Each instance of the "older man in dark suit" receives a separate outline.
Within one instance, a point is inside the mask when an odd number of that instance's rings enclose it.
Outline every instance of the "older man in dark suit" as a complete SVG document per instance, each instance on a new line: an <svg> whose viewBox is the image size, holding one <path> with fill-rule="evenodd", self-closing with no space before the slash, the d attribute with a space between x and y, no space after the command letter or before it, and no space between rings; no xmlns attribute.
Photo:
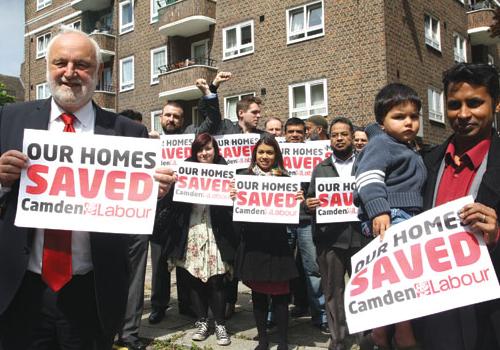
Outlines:
<svg viewBox="0 0 500 350"><path fill-rule="evenodd" d="M53 38L47 50L47 75L52 99L5 106L0 112L0 201L1 205L0 228L0 345L4 350L35 349L110 349L114 336L122 323L127 300L128 274L127 251L128 236L92 232L45 230L14 226L21 169L27 166L27 158L22 152L23 129L33 129L134 137L147 137L147 130L142 126L121 116L103 110L91 102L99 71L102 67L98 45L81 31L65 30ZM66 241L67 264L56 264L54 269L47 263L58 249L54 244ZM172 172L167 169L158 169L155 177L160 183L160 196L164 195L173 180Z"/></svg>

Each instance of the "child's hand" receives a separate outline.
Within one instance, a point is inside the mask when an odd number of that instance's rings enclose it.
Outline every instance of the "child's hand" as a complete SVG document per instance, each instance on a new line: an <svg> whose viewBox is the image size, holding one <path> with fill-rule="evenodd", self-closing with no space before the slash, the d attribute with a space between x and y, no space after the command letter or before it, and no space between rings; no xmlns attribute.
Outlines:
<svg viewBox="0 0 500 350"><path fill-rule="evenodd" d="M391 223L390 216L390 215L385 213L375 217L372 221L372 231L374 236L380 236L380 240L382 241L384 237L385 231L389 228Z"/></svg>

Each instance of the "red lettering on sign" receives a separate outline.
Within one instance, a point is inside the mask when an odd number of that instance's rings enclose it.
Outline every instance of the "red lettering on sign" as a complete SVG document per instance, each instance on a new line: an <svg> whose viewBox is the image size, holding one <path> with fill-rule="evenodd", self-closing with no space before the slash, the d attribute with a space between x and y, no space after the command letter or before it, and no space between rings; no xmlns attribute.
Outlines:
<svg viewBox="0 0 500 350"><path fill-rule="evenodd" d="M163 148L162 151L162 158L166 160L173 159L182 159L189 158L191 155L191 148L189 147L174 147L172 148Z"/></svg>
<svg viewBox="0 0 500 350"><path fill-rule="evenodd" d="M35 186L28 185L26 188L26 192L30 194L39 194L44 193L47 189L48 184L44 177L39 174L48 174L48 166L39 164L35 164L28 167L27 171L27 175L30 180L36 184Z"/></svg>
<svg viewBox="0 0 500 350"><path fill-rule="evenodd" d="M350 296L355 296L360 294L367 290L369 286L369 279L363 276L367 271L367 268L364 268L357 274L351 278L351 285L357 287L350 291Z"/></svg>
<svg viewBox="0 0 500 350"><path fill-rule="evenodd" d="M98 194L102 181L104 174L104 170L99 169L94 172L94 176L90 184L89 175L88 169L79 169L80 187L81 193L83 197L88 198L95 198Z"/></svg>
<svg viewBox="0 0 500 350"><path fill-rule="evenodd" d="M279 208L291 208L295 207L296 203L296 194L292 193L278 193L254 192L248 193L244 191L237 191L237 198L238 200L237 205L242 206L269 207L273 206Z"/></svg>

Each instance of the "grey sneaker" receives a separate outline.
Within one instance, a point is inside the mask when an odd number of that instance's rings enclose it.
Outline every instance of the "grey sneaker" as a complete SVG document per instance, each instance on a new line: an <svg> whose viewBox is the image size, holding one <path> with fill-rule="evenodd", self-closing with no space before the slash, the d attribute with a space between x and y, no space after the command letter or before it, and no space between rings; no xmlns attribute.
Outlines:
<svg viewBox="0 0 500 350"><path fill-rule="evenodd" d="M196 328L197 328L195 332L192 337L192 340L198 341L202 341L206 339L209 335L208 321L204 320L200 320L195 323Z"/></svg>
<svg viewBox="0 0 500 350"><path fill-rule="evenodd" d="M232 343L231 342L231 341L225 326L216 324L215 327L215 333L217 340L217 344L222 346L226 346Z"/></svg>

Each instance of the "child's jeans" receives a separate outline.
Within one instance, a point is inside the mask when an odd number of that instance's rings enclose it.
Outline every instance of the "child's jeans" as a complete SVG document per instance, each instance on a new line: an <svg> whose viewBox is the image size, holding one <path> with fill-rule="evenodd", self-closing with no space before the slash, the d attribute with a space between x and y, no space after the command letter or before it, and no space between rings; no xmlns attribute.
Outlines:
<svg viewBox="0 0 500 350"><path fill-rule="evenodd" d="M408 212L402 209L396 208L392 208L391 211L390 215L391 219L391 225L394 225L401 222L409 219L415 215L417 214L414 212ZM371 237L373 236L372 231L372 220L367 220L369 221L365 221L361 222L362 234L367 237Z"/></svg>

